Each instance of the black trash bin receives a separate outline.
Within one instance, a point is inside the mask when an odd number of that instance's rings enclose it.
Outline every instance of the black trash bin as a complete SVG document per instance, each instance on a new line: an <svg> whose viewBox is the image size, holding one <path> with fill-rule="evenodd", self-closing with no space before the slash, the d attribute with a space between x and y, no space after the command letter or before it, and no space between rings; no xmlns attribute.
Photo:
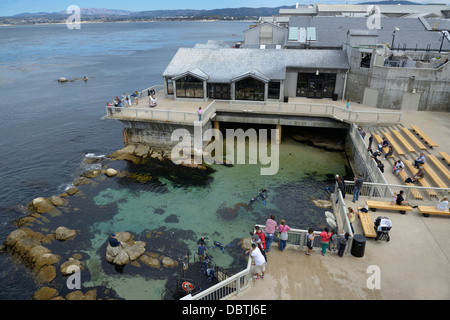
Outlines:
<svg viewBox="0 0 450 320"><path fill-rule="evenodd" d="M288 96L284 96L284 103L288 103L289 101L289 97Z"/></svg>
<svg viewBox="0 0 450 320"><path fill-rule="evenodd" d="M360 234L355 234L353 237L353 241L351 250L351 254L356 257L363 257L364 255L366 241L366 237Z"/></svg>
<svg viewBox="0 0 450 320"><path fill-rule="evenodd" d="M333 101L337 101L338 97L338 94L337 93L333 93L332 98Z"/></svg>

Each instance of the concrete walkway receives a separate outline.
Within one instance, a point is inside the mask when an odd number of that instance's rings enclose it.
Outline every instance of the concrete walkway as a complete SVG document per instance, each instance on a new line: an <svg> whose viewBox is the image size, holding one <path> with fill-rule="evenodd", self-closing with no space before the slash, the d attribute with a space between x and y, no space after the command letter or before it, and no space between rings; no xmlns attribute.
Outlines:
<svg viewBox="0 0 450 320"><path fill-rule="evenodd" d="M253 280L251 287L232 299L243 300L265 300L344 299L348 300L361 299L385 300L394 299L406 300L415 299L433 300L438 299L450 300L450 248L449 243L450 217L432 215L428 218L424 217L415 209L404 215L392 211L369 212L373 220L381 214L390 218L393 225L390 242L367 239L363 257L358 258L349 254L341 258L334 252L329 252L323 257L317 248L308 257L297 247L291 247L283 252L279 251L276 245L268 254L265 279ZM435 154L439 151L450 152L450 113L436 112L405 112L402 118L402 125L408 128L410 124L416 124L435 141L439 144L438 148L432 149L428 148L428 152ZM388 183L401 184L397 177L386 169L385 174ZM380 289L370 287L376 274L373 270L379 270ZM364 196L355 205L348 196L346 202L347 206L357 207L364 204ZM361 225L358 219L353 223L356 234L363 234ZM371 110L368 106L351 104L352 109ZM345 101L332 101L337 105L345 106ZM448 186L450 181L446 180Z"/></svg>

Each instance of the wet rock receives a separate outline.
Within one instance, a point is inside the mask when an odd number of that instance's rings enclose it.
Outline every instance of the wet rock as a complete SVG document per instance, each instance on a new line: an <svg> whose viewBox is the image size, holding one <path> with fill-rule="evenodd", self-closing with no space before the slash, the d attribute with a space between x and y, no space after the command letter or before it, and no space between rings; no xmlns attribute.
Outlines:
<svg viewBox="0 0 450 320"><path fill-rule="evenodd" d="M110 168L108 168L105 173L108 177L116 176L118 173L118 171L114 169Z"/></svg>
<svg viewBox="0 0 450 320"><path fill-rule="evenodd" d="M39 283L46 283L50 282L54 280L56 276L56 268L53 266L43 266L39 271L37 275L37 280L38 278Z"/></svg>
<svg viewBox="0 0 450 320"><path fill-rule="evenodd" d="M137 241L131 246L125 246L124 251L128 254L131 261L138 259L144 252L145 254L145 249L146 243L142 241Z"/></svg>
<svg viewBox="0 0 450 320"><path fill-rule="evenodd" d="M323 208L332 208L332 204L331 201L325 200L321 200L315 199L311 201L318 207Z"/></svg>
<svg viewBox="0 0 450 320"><path fill-rule="evenodd" d="M83 268L80 261L76 259L72 258L69 258L69 260L63 263L60 267L60 272L63 276L67 276L73 274L75 269L74 270L72 266L75 266L79 269L77 270L82 270Z"/></svg>
<svg viewBox="0 0 450 320"><path fill-rule="evenodd" d="M50 201L42 197L38 197L40 198L35 198L32 202L32 207L40 214L49 212L56 208L54 206Z"/></svg>
<svg viewBox="0 0 450 320"><path fill-rule="evenodd" d="M58 294L57 290L46 286L39 289L39 290L35 292L32 298L32 300L48 300L57 296Z"/></svg>
<svg viewBox="0 0 450 320"><path fill-rule="evenodd" d="M147 255L143 255L140 257L140 261L141 261L148 266L155 269L159 269L161 266L161 264L159 260L153 257L151 257Z"/></svg>
<svg viewBox="0 0 450 320"><path fill-rule="evenodd" d="M60 256L55 254L50 253L46 253L36 258L33 269L36 272L38 272L42 267L52 265L60 261Z"/></svg>
<svg viewBox="0 0 450 320"><path fill-rule="evenodd" d="M62 227L58 227L55 232L55 238L60 241L64 241L74 237L76 236L76 231L74 230L69 229L66 227L60 226Z"/></svg>
<svg viewBox="0 0 450 320"><path fill-rule="evenodd" d="M20 229L19 229L12 231L8 236L4 243L6 247L6 248L10 248L14 247L19 240L23 239L28 237L28 234L24 231Z"/></svg>
<svg viewBox="0 0 450 320"><path fill-rule="evenodd" d="M177 266L178 264L177 262L169 257L165 257L162 259L162 263L165 268L172 268Z"/></svg>
<svg viewBox="0 0 450 320"><path fill-rule="evenodd" d="M150 150L149 146L142 144L138 144L135 149L134 151L134 155L136 155L138 157L147 157L147 154L148 156Z"/></svg>
<svg viewBox="0 0 450 320"><path fill-rule="evenodd" d="M92 169L93 170L89 170L83 173L83 177L89 178L91 179L97 177L101 172L100 170Z"/></svg>
<svg viewBox="0 0 450 320"><path fill-rule="evenodd" d="M64 200L61 197L57 196L53 196L49 199L51 203L54 206L60 206L64 204Z"/></svg>
<svg viewBox="0 0 450 320"><path fill-rule="evenodd" d="M94 289L87 291L84 295L81 290L74 291L66 295L66 300L96 300L97 294L97 290L95 289Z"/></svg>
<svg viewBox="0 0 450 320"><path fill-rule="evenodd" d="M72 196L79 192L79 189L76 187L71 187L67 189L66 192L69 196Z"/></svg>

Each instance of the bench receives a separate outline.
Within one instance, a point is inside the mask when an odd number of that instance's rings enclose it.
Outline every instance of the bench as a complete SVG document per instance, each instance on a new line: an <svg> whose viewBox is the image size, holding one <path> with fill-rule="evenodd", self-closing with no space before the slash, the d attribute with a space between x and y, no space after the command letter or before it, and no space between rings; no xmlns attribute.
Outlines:
<svg viewBox="0 0 450 320"><path fill-rule="evenodd" d="M386 132L382 134L386 137L390 144L399 156L400 155L405 155L404 151L403 151L397 143L392 137L389 133Z"/></svg>
<svg viewBox="0 0 450 320"><path fill-rule="evenodd" d="M442 215L446 215L450 216L450 212L448 210L446 211L439 210L435 207L431 206L418 206L418 211L426 217L429 217L430 214Z"/></svg>
<svg viewBox="0 0 450 320"><path fill-rule="evenodd" d="M426 162L424 165L423 163L423 167L425 171L436 184L439 188L447 188L447 186L437 175Z"/></svg>
<svg viewBox="0 0 450 320"><path fill-rule="evenodd" d="M416 173L418 169L415 168L411 162L407 161L405 161L405 164L411 172L411 178ZM418 182L424 187L432 188L431 187L431 186L426 178L423 178L418 180ZM430 189L426 189L427 193L431 196L437 196L437 194L434 190Z"/></svg>
<svg viewBox="0 0 450 320"><path fill-rule="evenodd" d="M441 173L445 175L448 180L450 180L450 172L437 158L433 155L429 155L428 157L433 164L439 169Z"/></svg>
<svg viewBox="0 0 450 320"><path fill-rule="evenodd" d="M407 186L414 186L414 184L412 183L406 183L405 181L407 178L408 177L405 171L400 171L399 174L400 177ZM410 190L415 199L419 199L423 200L423 198L419 191L416 189L412 189Z"/></svg>
<svg viewBox="0 0 450 320"><path fill-rule="evenodd" d="M419 128L415 125L411 125L411 127L416 133L417 134L432 148L434 147L438 147L438 145L428 136Z"/></svg>
<svg viewBox="0 0 450 320"><path fill-rule="evenodd" d="M367 237L376 238L377 234L374 227L374 224L371 218L369 213L362 212L359 210L363 208L362 207L358 207L358 214L363 230L364 236Z"/></svg>
<svg viewBox="0 0 450 320"><path fill-rule="evenodd" d="M410 140L414 142L417 147L422 150L426 150L428 148L420 142L416 137L416 136L413 135L410 130L404 127L403 126L402 130L409 138Z"/></svg>
<svg viewBox="0 0 450 320"><path fill-rule="evenodd" d="M377 143L378 144L376 145L381 144L382 140L382 139L379 135L375 134L374 135L375 140L376 139ZM384 147L383 150L385 154L388 153L389 149L389 147ZM393 155L388 156L391 157L393 157Z"/></svg>
<svg viewBox="0 0 450 320"><path fill-rule="evenodd" d="M398 140L401 142L406 149L407 150L410 152L415 152L415 150L406 140L400 133L400 132L396 130L392 130L392 132L397 139Z"/></svg>
<svg viewBox="0 0 450 320"><path fill-rule="evenodd" d="M450 155L449 155L445 152L438 152L447 163L449 166L450 164Z"/></svg>
<svg viewBox="0 0 450 320"><path fill-rule="evenodd" d="M407 210L408 211L412 211L413 209L411 206L397 205L398 204L392 205L389 203L391 202L381 201L366 200L366 204L374 213L376 209L389 210L400 211L401 214L405 214Z"/></svg>

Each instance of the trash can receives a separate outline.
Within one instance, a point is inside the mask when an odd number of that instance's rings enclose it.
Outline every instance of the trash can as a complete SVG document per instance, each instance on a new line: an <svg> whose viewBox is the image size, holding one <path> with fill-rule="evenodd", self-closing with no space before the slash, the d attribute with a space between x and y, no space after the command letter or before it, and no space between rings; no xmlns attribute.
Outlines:
<svg viewBox="0 0 450 320"><path fill-rule="evenodd" d="M351 254L356 257L363 257L364 255L366 240L365 236L364 236L360 234L355 234L353 237L352 247L351 250Z"/></svg>
<svg viewBox="0 0 450 320"><path fill-rule="evenodd" d="M288 96L284 96L284 103L288 103L289 99L289 97Z"/></svg>
<svg viewBox="0 0 450 320"><path fill-rule="evenodd" d="M337 101L338 97L338 94L337 93L333 93L332 98L333 101Z"/></svg>

